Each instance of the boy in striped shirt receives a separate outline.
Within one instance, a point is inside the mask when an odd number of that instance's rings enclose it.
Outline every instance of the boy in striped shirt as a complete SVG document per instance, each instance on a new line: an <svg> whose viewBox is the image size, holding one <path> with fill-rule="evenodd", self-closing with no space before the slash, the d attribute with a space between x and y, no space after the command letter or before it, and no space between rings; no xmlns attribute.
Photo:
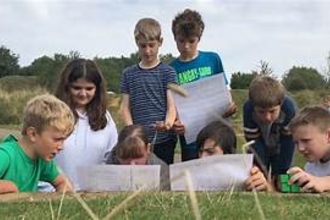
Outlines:
<svg viewBox="0 0 330 220"><path fill-rule="evenodd" d="M170 131L176 117L176 111L173 98L170 91L166 86L170 83L177 83L174 69L160 61L158 55L158 50L162 44L161 29L160 24L155 20L151 18L143 18L136 24L134 32L135 39L138 49L139 56L141 60L138 64L126 68L123 72L121 82L121 91L123 94L123 99L121 107L121 112L125 125L139 124L143 125L146 130L149 141L154 144L153 149L154 153L161 159L168 164L173 163L174 153L174 149L176 145L176 135Z"/></svg>

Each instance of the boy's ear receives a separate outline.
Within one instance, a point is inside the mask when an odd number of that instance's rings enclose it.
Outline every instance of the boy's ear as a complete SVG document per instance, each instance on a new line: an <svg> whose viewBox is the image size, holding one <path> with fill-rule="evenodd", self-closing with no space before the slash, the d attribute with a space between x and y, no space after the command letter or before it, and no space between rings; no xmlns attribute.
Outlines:
<svg viewBox="0 0 330 220"><path fill-rule="evenodd" d="M29 140L29 141L34 142L36 142L38 134L38 133L35 127L28 127L26 131L26 135Z"/></svg>
<svg viewBox="0 0 330 220"><path fill-rule="evenodd" d="M330 142L330 128L328 128L327 131L327 140L329 144Z"/></svg>
<svg viewBox="0 0 330 220"><path fill-rule="evenodd" d="M148 154L151 153L151 143L148 143L147 146L147 152Z"/></svg>
<svg viewBox="0 0 330 220"><path fill-rule="evenodd" d="M159 40L159 46L162 46L163 40L162 36Z"/></svg>

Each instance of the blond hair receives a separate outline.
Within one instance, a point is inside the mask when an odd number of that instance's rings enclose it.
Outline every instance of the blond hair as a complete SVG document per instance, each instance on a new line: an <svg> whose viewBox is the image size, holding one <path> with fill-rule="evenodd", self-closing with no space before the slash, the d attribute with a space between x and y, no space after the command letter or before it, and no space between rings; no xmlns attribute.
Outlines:
<svg viewBox="0 0 330 220"><path fill-rule="evenodd" d="M134 34L135 40L136 42L142 38L146 39L147 40L155 40L160 41L161 39L161 26L159 23L159 22L152 18L141 18L137 23L134 30Z"/></svg>
<svg viewBox="0 0 330 220"><path fill-rule="evenodd" d="M290 132L294 132L298 127L308 125L312 125L316 127L322 132L326 132L330 127L330 115L329 111L325 109L320 106L307 106L302 109L292 120L289 125Z"/></svg>
<svg viewBox="0 0 330 220"><path fill-rule="evenodd" d="M280 82L273 78L268 76L259 76L254 79L251 83L249 87L249 98L254 106L265 108L268 108L276 106L281 104L283 99L285 95L285 91L284 87Z"/></svg>
<svg viewBox="0 0 330 220"><path fill-rule="evenodd" d="M29 127L34 127L39 134L43 131L48 127L51 127L67 135L71 133L74 127L75 121L74 115L68 106L62 101L58 99L54 96L49 94L41 95L32 98L28 103L24 110L23 117L22 135L26 135L26 132Z"/></svg>

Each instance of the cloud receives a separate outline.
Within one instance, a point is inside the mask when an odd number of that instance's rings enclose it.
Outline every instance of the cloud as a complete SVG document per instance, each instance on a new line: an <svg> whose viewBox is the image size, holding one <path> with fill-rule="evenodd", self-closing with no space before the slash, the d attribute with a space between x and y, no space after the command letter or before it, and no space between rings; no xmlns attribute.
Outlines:
<svg viewBox="0 0 330 220"><path fill-rule="evenodd" d="M325 58L328 54L330 42L330 15L327 10L330 6L330 2L319 0L254 0L250 1L240 0L207 0L170 0L164 1L138 0L2 0L0 7L0 42L21 55L20 61L22 65L28 65L36 58L43 55L51 55L55 53L67 53L71 50L79 50L83 56L91 58L95 56L107 57L112 56L128 55L136 50L133 35L134 26L138 19L145 17L153 17L160 21L163 29L164 43L161 52L178 55L171 31L171 23L174 16L179 12L187 8L198 10L202 14L206 27L200 46L201 49L217 51L222 57L225 69L229 73L237 71L249 71L256 68L260 60L267 60L279 75L283 73L294 65L303 65L321 68L326 64Z"/></svg>

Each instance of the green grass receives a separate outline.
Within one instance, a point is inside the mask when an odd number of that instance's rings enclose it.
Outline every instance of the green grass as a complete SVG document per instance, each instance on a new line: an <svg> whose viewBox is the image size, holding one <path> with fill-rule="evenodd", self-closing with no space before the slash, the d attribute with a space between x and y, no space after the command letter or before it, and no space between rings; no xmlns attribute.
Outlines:
<svg viewBox="0 0 330 220"><path fill-rule="evenodd" d="M330 197L325 195L273 194L258 193L262 211L266 219L326 219L330 215L330 211L328 207L330 202ZM114 219L195 219L190 206L190 199L187 193L144 193L139 196L127 204L126 208L117 214ZM199 210L203 219L261 219L261 215L257 208L253 193L197 193L198 203ZM51 196L45 196L35 200L32 196L25 199L7 202L0 202L0 211L1 219L52 219L50 204L51 201L53 212L56 220L60 200ZM88 205L98 217L103 218L130 194L125 193L114 193L110 194L86 194L82 196ZM60 219L91 219L81 205L72 196L68 196L64 201L60 215Z"/></svg>

